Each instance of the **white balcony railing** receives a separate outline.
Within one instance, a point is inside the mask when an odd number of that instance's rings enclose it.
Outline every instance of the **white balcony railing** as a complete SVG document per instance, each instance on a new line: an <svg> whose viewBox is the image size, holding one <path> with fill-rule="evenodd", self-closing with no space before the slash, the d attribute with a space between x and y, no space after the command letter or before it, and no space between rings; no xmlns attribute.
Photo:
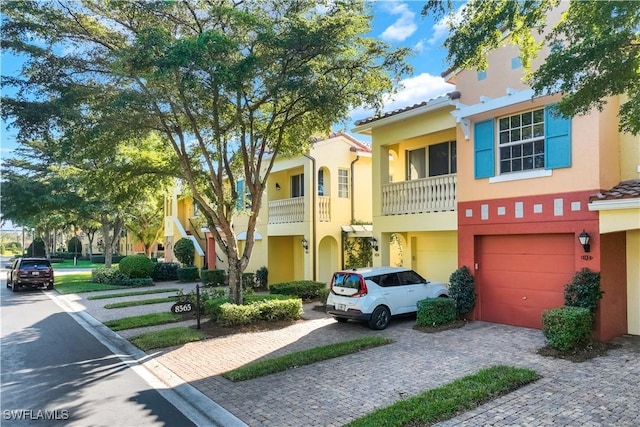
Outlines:
<svg viewBox="0 0 640 427"><path fill-rule="evenodd" d="M304 197L297 197L293 198L269 201L269 224L275 224L288 223L303 222L304 218Z"/></svg>
<svg viewBox="0 0 640 427"><path fill-rule="evenodd" d="M269 223L272 224L303 222L304 218L304 197L295 197L297 198L282 199L269 202ZM327 222L331 221L330 208L330 197L324 196L317 196L318 212L318 222Z"/></svg>
<svg viewBox="0 0 640 427"><path fill-rule="evenodd" d="M456 188L457 180L456 174L386 184L382 186L382 215L397 215L456 210L457 206Z"/></svg>

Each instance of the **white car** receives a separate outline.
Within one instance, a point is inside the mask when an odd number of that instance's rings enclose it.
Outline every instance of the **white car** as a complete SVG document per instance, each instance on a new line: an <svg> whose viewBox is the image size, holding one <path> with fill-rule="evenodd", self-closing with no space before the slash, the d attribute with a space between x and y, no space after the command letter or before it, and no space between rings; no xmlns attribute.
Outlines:
<svg viewBox="0 0 640 427"><path fill-rule="evenodd" d="M326 306L326 312L331 315L339 322L346 322L350 319L360 321L366 321L371 329L381 330L387 327L393 315L417 312L417 302L428 298L449 297L447 284L428 281L411 269L398 267L371 267L339 271L334 274L331 281L329 294Z"/></svg>

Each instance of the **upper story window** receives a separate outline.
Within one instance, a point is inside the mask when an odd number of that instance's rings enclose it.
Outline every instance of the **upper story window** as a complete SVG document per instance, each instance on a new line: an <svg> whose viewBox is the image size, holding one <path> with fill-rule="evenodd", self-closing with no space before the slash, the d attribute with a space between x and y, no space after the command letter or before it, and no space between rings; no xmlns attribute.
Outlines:
<svg viewBox="0 0 640 427"><path fill-rule="evenodd" d="M498 141L499 147L499 165L501 174L544 168L545 164L544 159L544 108L505 117L498 119L499 129Z"/></svg>
<svg viewBox="0 0 640 427"><path fill-rule="evenodd" d="M292 198L296 197L300 197L304 196L304 174L299 174L291 176L291 196Z"/></svg>
<svg viewBox="0 0 640 427"><path fill-rule="evenodd" d="M338 169L338 198L349 198L349 169Z"/></svg>
<svg viewBox="0 0 640 427"><path fill-rule="evenodd" d="M428 146L428 152L427 148L423 148L407 151L407 180L411 180L424 178L428 176L431 177L456 173L457 169L456 150L456 141L449 141L443 143L435 144Z"/></svg>
<svg viewBox="0 0 640 427"><path fill-rule="evenodd" d="M325 170L322 169L318 170L318 183L317 194L320 196L324 196L324 171Z"/></svg>
<svg viewBox="0 0 640 427"><path fill-rule="evenodd" d="M551 104L546 107L474 123L474 170L476 179L485 178L490 178L500 175L529 178L539 176L541 172L550 173L551 169L571 167L571 119L560 116Z"/></svg>

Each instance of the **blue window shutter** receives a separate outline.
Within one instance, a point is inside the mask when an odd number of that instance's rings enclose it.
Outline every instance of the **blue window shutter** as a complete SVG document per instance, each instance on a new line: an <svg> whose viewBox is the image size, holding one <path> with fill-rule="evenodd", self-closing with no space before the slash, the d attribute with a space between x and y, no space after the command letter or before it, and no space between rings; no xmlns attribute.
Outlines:
<svg viewBox="0 0 640 427"><path fill-rule="evenodd" d="M486 121L475 123L474 128L474 163L475 179L491 177L495 175L494 134L494 122L492 119Z"/></svg>
<svg viewBox="0 0 640 427"><path fill-rule="evenodd" d="M236 181L236 194L237 192L236 209L239 211L243 209L244 207L244 182L243 180L240 180Z"/></svg>
<svg viewBox="0 0 640 427"><path fill-rule="evenodd" d="M571 119L563 117L553 111L553 105L547 105L545 109L545 169L551 169L571 167L571 137L570 133L571 125Z"/></svg>

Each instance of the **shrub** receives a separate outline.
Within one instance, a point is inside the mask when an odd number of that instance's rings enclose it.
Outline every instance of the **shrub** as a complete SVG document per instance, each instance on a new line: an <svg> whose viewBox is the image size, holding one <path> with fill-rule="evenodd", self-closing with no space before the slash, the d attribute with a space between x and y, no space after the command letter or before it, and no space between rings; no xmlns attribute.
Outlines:
<svg viewBox="0 0 640 427"><path fill-rule="evenodd" d="M130 278L119 270L118 266L115 267L109 268L100 267L92 270L91 281L95 283L107 284L117 286L128 286L133 287L152 286L154 281L150 278Z"/></svg>
<svg viewBox="0 0 640 427"><path fill-rule="evenodd" d="M194 261L195 257L195 248L193 243L190 239L186 238L181 238L175 243L173 251L175 256L182 265L189 267L193 266Z"/></svg>
<svg viewBox="0 0 640 427"><path fill-rule="evenodd" d="M457 316L456 304L454 300L450 298L430 298L417 302L417 313L416 324L419 326L433 326L447 324L456 320Z"/></svg>
<svg viewBox="0 0 640 427"><path fill-rule="evenodd" d="M67 246L67 252L74 254L78 254L82 253L82 244L79 238L75 236L74 236L68 241Z"/></svg>
<svg viewBox="0 0 640 427"><path fill-rule="evenodd" d="M89 260L93 263L100 264L104 264L105 262L105 256L103 255L92 255ZM124 256L116 255L112 255L112 264L118 264L123 257L124 259Z"/></svg>
<svg viewBox="0 0 640 427"><path fill-rule="evenodd" d="M316 300L320 298L320 293L322 290L327 288L326 284L321 282L307 281L296 281L292 282L289 282L271 285L269 290L271 294L289 295L298 297L304 300Z"/></svg>
<svg viewBox="0 0 640 427"><path fill-rule="evenodd" d="M36 237L28 247L25 256L32 257L46 257L45 245L44 241L40 237Z"/></svg>
<svg viewBox="0 0 640 427"><path fill-rule="evenodd" d="M544 311L542 319L543 333L549 345L554 348L560 351L566 351L584 348L591 343L592 325L593 320L591 312L588 308L578 307L563 307Z"/></svg>
<svg viewBox="0 0 640 427"><path fill-rule="evenodd" d="M580 271L575 273L570 283L565 286L564 293L565 306L579 307L588 308L593 315L596 311L598 300L602 298L603 293L600 289L600 273L592 271L585 267Z"/></svg>
<svg viewBox="0 0 640 427"><path fill-rule="evenodd" d="M215 322L219 320L222 312L221 306L229 302L228 296L222 296L213 294L216 295L207 300L202 302L204 313L210 320ZM246 295L243 300L243 305L247 305L277 300L291 300L292 298L286 295ZM299 301L296 297L295 301Z"/></svg>
<svg viewBox="0 0 640 427"><path fill-rule="evenodd" d="M177 269L177 277L179 281L184 282L193 282L198 281L199 277L199 271L197 267L183 267Z"/></svg>
<svg viewBox="0 0 640 427"><path fill-rule="evenodd" d="M330 291L328 288L323 288L325 289L321 289L319 293L319 301L323 304L321 305L326 305L326 304Z"/></svg>
<svg viewBox="0 0 640 427"><path fill-rule="evenodd" d="M119 263L119 270L129 278L144 278L151 277L151 274L154 268L154 263L149 258L144 255L133 255L129 256L125 256Z"/></svg>
<svg viewBox="0 0 640 427"><path fill-rule="evenodd" d="M255 279L255 274L253 273L243 273L242 276L242 285L245 290L249 289L253 290L256 284Z"/></svg>
<svg viewBox="0 0 640 427"><path fill-rule="evenodd" d="M250 324L259 321L297 320L303 314L302 301L297 298L294 299L290 298L282 300L276 299L266 300L240 305L225 303L220 306L220 313L218 319L220 323L229 326Z"/></svg>
<svg viewBox="0 0 640 427"><path fill-rule="evenodd" d="M201 282L206 285L211 286L221 286L225 285L226 275L225 271L220 269L210 270L203 269L201 272Z"/></svg>
<svg viewBox="0 0 640 427"><path fill-rule="evenodd" d="M462 266L451 274L449 280L450 284L449 291L449 296L455 301L456 305L457 315L461 317L473 309L476 297L474 287L474 279L468 267Z"/></svg>
<svg viewBox="0 0 640 427"><path fill-rule="evenodd" d="M159 262L154 265L151 274L152 279L155 281L159 281L178 280L177 271L179 267L179 263L169 262Z"/></svg>
<svg viewBox="0 0 640 427"><path fill-rule="evenodd" d="M266 266L263 266L256 270L255 277L255 279L257 283L258 288L263 289L268 289L268 270Z"/></svg>

